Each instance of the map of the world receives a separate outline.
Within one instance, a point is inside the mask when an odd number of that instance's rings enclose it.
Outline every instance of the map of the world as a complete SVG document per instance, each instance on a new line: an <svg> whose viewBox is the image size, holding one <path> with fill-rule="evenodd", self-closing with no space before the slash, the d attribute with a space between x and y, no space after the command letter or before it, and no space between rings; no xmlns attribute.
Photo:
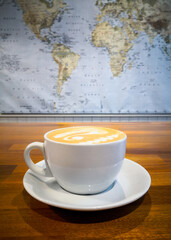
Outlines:
<svg viewBox="0 0 171 240"><path fill-rule="evenodd" d="M76 0L0 0L0 113L7 113L167 113L171 112L171 0L165 0Z"/></svg>

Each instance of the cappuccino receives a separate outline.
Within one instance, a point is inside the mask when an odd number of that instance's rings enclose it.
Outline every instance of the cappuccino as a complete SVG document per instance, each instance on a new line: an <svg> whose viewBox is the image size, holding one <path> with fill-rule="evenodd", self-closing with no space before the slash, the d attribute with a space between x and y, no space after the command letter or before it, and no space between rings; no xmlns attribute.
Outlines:
<svg viewBox="0 0 171 240"><path fill-rule="evenodd" d="M100 144L113 142L118 141L125 138L126 136L123 132L113 129L100 127L86 126L83 126L79 127L74 127L64 128L53 130L48 133L46 137L50 140L57 142L63 143L74 144L79 144L83 145L90 144Z"/></svg>
<svg viewBox="0 0 171 240"><path fill-rule="evenodd" d="M44 142L34 142L29 144L24 151L24 158L27 165L37 176L50 177L54 177L60 186L67 191L78 194L93 194L102 192L110 186L115 180L121 168L125 157L127 137L125 133L110 128L87 126L76 127L70 127L52 130L44 134ZM45 168L35 166L35 165L30 157L30 151L35 148L40 149L44 156L46 166Z"/></svg>

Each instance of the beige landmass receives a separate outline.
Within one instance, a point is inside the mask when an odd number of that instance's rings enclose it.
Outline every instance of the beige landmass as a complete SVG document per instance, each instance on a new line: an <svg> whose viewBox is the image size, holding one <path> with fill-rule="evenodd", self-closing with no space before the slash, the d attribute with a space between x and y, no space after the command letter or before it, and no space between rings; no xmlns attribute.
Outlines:
<svg viewBox="0 0 171 240"><path fill-rule="evenodd" d="M117 0L116 2L110 3L105 4L101 9L101 13L97 17L97 21L101 21L105 15L112 17L119 18L123 24L123 29L130 32L130 28L128 31L128 26L132 27L132 31L131 35L140 32L146 32L151 43L153 39L158 33L163 37L165 41L168 41L169 36L171 33L171 7L170 0L135 0L137 1L132 0L128 1L129 0ZM122 15L123 12L126 15Z"/></svg>
<svg viewBox="0 0 171 240"><path fill-rule="evenodd" d="M78 61L80 57L79 55L73 52L71 52L70 48L67 47L61 44L56 43L53 47L52 54L52 56L56 63L58 63L59 67L58 78L57 77L58 90L57 90L59 95L60 95L63 83L69 78L73 70L77 67Z"/></svg>
<svg viewBox="0 0 171 240"><path fill-rule="evenodd" d="M129 50L132 46L133 44L131 43L126 39L124 34L121 28L117 27L113 27L107 22L103 22L99 24L98 24L95 29L92 33L92 40L93 44L97 47L105 47L107 48L110 55L110 62L111 70L113 74L114 77L119 76L123 69L123 67L127 60L126 55Z"/></svg>
<svg viewBox="0 0 171 240"><path fill-rule="evenodd" d="M130 62L129 65L128 69L129 67L129 71L132 67L133 65L133 62Z"/></svg>
<svg viewBox="0 0 171 240"><path fill-rule="evenodd" d="M92 34L92 41L96 47L106 47L109 52L111 60L110 59L111 70L114 76L119 76L121 73L124 65L127 61L126 56L129 50L133 45L133 41L138 37L140 33L145 32L149 38L149 42L152 43L155 36L158 34L163 37L166 43L169 43L170 39L169 37L171 33L171 7L170 0L129 0L118 0L111 3L107 3L102 6L101 1L96 1L96 5L100 7L101 13L97 17L98 24ZM108 22L102 22L104 16L108 16L110 18L118 18L123 25L122 27L114 27L110 26ZM168 54L167 50L164 51ZM128 67L131 68L132 64Z"/></svg>
<svg viewBox="0 0 171 240"><path fill-rule="evenodd" d="M50 28L52 25L56 17L60 12L66 5L63 0L53 0L52 4L50 5L47 1L43 0L17 0L20 6L23 11L23 17L24 21L31 31L33 31L37 38L41 39L42 40L47 40L45 39L47 38L43 39L42 38L40 34L41 29L48 28Z"/></svg>
<svg viewBox="0 0 171 240"><path fill-rule="evenodd" d="M41 34L40 33L41 29L48 28L50 28L52 25L56 16L60 13L61 9L64 9L66 5L63 0L53 0L51 5L47 2L49 1L42 0L17 0L19 4L23 11L23 18L26 24L30 29L35 34L37 38L47 41L46 37L42 38ZM59 70L57 82L58 86L58 94L60 95L63 83L69 78L72 72L77 66L78 61L80 57L79 55L73 52L67 47L58 43L57 43L53 45L52 56L55 61L59 66Z"/></svg>
<svg viewBox="0 0 171 240"><path fill-rule="evenodd" d="M144 0L139 0L134 3L130 1L128 8L133 10L131 11L127 12L128 16L127 18L123 18L119 19L124 23L124 29L128 29L127 28L128 25L132 27L132 29L133 33L138 32L138 33L145 32L147 35L151 44L152 44L154 37L158 34L160 34L166 42L167 43L168 43L168 39L170 34L171 34L171 4L169 4L169 0L166 1L162 0L154 0L150 1ZM136 22L133 18L133 14L137 15L136 16Z"/></svg>

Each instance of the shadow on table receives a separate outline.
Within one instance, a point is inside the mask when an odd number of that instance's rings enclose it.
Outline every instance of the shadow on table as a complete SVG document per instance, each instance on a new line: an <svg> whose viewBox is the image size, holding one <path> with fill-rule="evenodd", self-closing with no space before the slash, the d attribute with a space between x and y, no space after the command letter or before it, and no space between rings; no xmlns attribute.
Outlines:
<svg viewBox="0 0 171 240"><path fill-rule="evenodd" d="M107 210L92 212L88 212L74 211L56 208L57 207L52 207L40 202L33 198L24 190L18 195L17 195L13 201L13 205L17 205L19 212L25 223L30 225L32 228L45 235L51 234L53 232L62 231L66 234L69 234L68 230L69 231L76 235L79 233L80 235L87 230L87 224L89 227L89 233L91 237L95 237L95 229L97 232L97 223L98 225L98 234L104 232L108 235L109 231L115 235L120 234L127 232L141 224L148 215L151 207L151 199L149 193L146 193L146 195L138 200L132 203L122 207ZM24 203L25 207L22 206Z"/></svg>
<svg viewBox="0 0 171 240"><path fill-rule="evenodd" d="M104 222L113 220L121 218L127 215L128 215L135 210L141 205L144 200L144 197L142 197L142 198L133 203L126 206L111 209L99 211L94 211L84 212L80 211L78 212L61 209L57 209L54 207L50 207L54 213L59 214L64 220L69 222L81 224L84 223L84 224L93 223ZM142 221L144 220L142 219L141 219Z"/></svg>

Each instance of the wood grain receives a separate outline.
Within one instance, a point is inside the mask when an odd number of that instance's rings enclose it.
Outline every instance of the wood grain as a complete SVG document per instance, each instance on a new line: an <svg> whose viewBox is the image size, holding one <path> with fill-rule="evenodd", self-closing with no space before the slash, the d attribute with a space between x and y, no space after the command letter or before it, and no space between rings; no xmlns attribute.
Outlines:
<svg viewBox="0 0 171 240"><path fill-rule="evenodd" d="M99 123L1 123L0 126L0 239L63 239L86 239L90 240L103 239L171 239L171 155L171 122L133 123ZM63 127L76 126L95 125L114 128L124 131L128 137L126 157L140 164L147 169L152 178L152 183L148 192L145 196L133 203L120 208L97 212L75 212L52 207L38 201L33 198L24 190L22 182L24 174L27 170L23 157L23 151L28 144L34 141L43 141L43 135L50 130ZM39 150L34 150L31 155L36 163L44 158Z"/></svg>

